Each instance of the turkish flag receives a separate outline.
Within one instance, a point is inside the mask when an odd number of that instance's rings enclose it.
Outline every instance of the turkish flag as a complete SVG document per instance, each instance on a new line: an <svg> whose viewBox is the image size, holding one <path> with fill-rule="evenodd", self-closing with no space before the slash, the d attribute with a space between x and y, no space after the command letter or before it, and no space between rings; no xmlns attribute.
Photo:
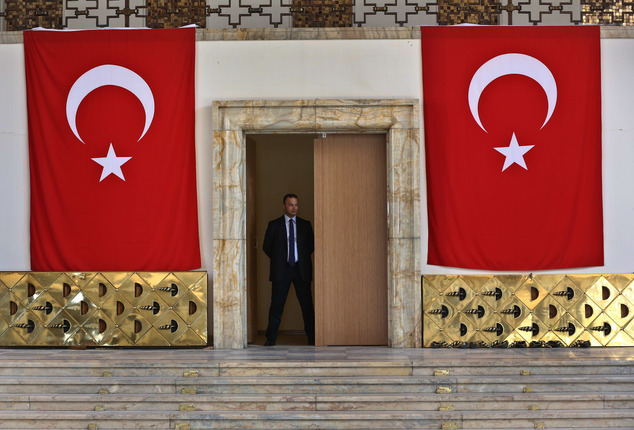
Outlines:
<svg viewBox="0 0 634 430"><path fill-rule="evenodd" d="M31 200L31 268L38 271L99 270L186 270L200 268L195 161L194 114L195 28L165 30L25 31L24 38L29 140Z"/></svg>
<svg viewBox="0 0 634 430"><path fill-rule="evenodd" d="M599 27L492 27L461 26L457 27L424 27L421 31L423 72L425 137L429 230L428 264L490 270L540 270L603 265L603 230L602 221L600 43Z"/></svg>

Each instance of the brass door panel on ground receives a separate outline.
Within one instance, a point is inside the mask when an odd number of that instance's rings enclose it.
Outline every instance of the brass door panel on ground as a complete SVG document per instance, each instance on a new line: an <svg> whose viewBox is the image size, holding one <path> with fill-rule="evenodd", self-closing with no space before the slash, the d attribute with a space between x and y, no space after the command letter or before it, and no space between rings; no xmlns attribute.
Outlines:
<svg viewBox="0 0 634 430"><path fill-rule="evenodd" d="M189 272L0 272L0 346L207 346L207 272Z"/></svg>
<svg viewBox="0 0 634 430"><path fill-rule="evenodd" d="M458 347L467 344L475 346L512 346L521 344L543 346L634 346L634 274L588 275L426 275L422 277L423 315L423 346L428 347Z"/></svg>

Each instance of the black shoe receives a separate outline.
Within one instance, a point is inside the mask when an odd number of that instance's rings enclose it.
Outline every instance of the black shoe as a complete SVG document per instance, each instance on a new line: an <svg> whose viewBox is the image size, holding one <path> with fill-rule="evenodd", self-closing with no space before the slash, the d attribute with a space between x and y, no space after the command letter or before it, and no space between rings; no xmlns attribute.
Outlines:
<svg viewBox="0 0 634 430"><path fill-rule="evenodd" d="M264 344L264 346L274 346L276 345L276 341L274 340L267 339Z"/></svg>

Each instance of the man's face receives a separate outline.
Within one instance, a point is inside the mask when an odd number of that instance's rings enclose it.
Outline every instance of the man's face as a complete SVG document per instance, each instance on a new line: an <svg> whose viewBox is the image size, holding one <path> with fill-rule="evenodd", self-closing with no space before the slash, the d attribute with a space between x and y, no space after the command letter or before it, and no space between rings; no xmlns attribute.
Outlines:
<svg viewBox="0 0 634 430"><path fill-rule="evenodd" d="M290 218L294 217L297 213L299 208L298 199L293 197L289 197L291 198L287 198L283 205L284 209L284 213Z"/></svg>

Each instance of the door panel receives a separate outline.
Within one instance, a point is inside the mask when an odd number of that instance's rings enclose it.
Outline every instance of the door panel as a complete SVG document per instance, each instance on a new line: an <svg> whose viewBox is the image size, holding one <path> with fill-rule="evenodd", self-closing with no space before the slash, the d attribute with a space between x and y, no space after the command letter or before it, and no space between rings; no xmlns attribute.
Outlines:
<svg viewBox="0 0 634 430"><path fill-rule="evenodd" d="M386 147L385 135L331 135L326 138L316 139L314 144L315 218L315 293L316 315L316 344L321 345L387 345L387 202Z"/></svg>

